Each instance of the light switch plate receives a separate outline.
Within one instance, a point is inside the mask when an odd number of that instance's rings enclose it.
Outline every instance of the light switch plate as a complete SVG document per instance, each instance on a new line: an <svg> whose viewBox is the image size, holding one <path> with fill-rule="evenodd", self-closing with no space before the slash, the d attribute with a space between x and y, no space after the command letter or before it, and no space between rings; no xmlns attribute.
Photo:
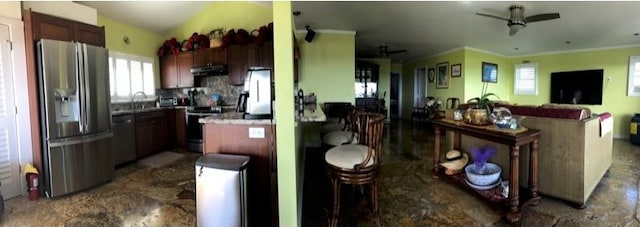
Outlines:
<svg viewBox="0 0 640 227"><path fill-rule="evenodd" d="M261 127L249 127L249 138L265 138L265 129Z"/></svg>

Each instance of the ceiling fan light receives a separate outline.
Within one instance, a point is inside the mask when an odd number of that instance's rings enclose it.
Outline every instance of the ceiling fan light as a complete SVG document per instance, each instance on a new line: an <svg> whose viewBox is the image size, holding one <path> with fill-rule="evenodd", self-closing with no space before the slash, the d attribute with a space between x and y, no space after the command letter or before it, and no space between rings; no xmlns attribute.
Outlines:
<svg viewBox="0 0 640 227"><path fill-rule="evenodd" d="M508 26L510 27L510 29L516 30L520 30L526 27L524 26L526 25L520 24L512 24Z"/></svg>

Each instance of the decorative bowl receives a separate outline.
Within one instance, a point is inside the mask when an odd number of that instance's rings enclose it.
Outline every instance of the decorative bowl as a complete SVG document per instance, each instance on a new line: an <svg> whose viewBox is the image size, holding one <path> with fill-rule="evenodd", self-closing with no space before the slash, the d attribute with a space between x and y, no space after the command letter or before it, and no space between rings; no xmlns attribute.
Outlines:
<svg viewBox="0 0 640 227"><path fill-rule="evenodd" d="M501 173L501 167L496 164L488 162L484 164L483 173L478 173L475 169L475 164L470 164L465 167L465 171L467 180L471 183L478 186L487 186L493 184L499 180Z"/></svg>
<svg viewBox="0 0 640 227"><path fill-rule="evenodd" d="M502 121L496 121L494 124L499 128L505 129L507 128L511 128L511 124L510 121L500 120Z"/></svg>

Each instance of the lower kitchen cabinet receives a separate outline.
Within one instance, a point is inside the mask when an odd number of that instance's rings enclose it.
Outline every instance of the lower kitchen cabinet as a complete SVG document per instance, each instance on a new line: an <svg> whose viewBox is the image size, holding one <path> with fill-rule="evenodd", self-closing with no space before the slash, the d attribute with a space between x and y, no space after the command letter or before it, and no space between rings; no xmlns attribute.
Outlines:
<svg viewBox="0 0 640 227"><path fill-rule="evenodd" d="M249 226L278 226L278 214L277 175L275 137L275 125L269 124L262 125L258 124L208 124L203 124L203 153L218 153L244 155L250 156L251 159L247 170L248 180L248 200ZM249 130L261 132L259 138L249 138Z"/></svg>
<svg viewBox="0 0 640 227"><path fill-rule="evenodd" d="M171 142L173 143L171 147L186 148L186 109L175 109L174 111L170 111L169 132L170 138L172 138Z"/></svg>
<svg viewBox="0 0 640 227"><path fill-rule="evenodd" d="M166 132L169 130L168 123L170 119L167 111L150 111L152 112L137 113L135 118L136 122L136 157L138 158L150 155L161 151L169 146L169 134Z"/></svg>

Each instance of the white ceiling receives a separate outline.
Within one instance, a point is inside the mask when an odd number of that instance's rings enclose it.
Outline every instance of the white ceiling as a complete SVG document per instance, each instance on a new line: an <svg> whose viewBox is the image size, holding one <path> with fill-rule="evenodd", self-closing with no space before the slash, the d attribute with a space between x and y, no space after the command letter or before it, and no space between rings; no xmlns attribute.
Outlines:
<svg viewBox="0 0 640 227"><path fill-rule="evenodd" d="M640 32L640 2L559 2L553 1L505 2L472 1L404 2L378 1L374 2L320 1L293 1L293 10L302 12L295 19L296 29L303 29L308 24L313 30L337 30L356 31L356 52L360 56L377 52L377 46L384 44L388 45L390 50L407 49L408 53L395 54L390 57L396 61L408 62L460 47L469 47L492 52L506 56L518 56L542 53L628 45L640 45L640 36L633 35ZM212 2L165 1L159 2L109 1L107 2L77 2L96 8L100 14L162 34L171 31ZM515 3L525 6L525 16L543 13L560 12L560 19L530 23L522 30L513 36L508 35L509 28L506 21L475 15L476 11L509 17L508 6ZM258 2L262 4L270 4L270 2Z"/></svg>

